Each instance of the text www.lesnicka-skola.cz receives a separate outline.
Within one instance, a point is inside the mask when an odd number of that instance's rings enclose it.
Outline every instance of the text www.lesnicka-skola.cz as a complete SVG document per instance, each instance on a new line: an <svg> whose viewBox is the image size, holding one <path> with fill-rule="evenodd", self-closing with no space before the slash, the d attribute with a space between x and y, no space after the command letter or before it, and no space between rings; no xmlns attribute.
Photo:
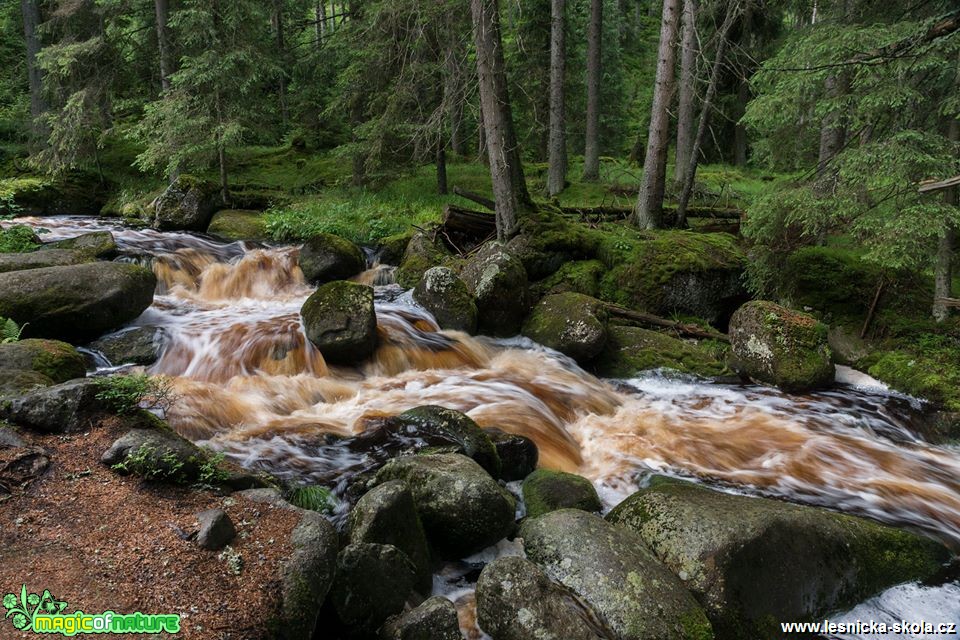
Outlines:
<svg viewBox="0 0 960 640"><path fill-rule="evenodd" d="M910 637L914 636L937 635L960 637L960 633L957 622L940 622L936 623L923 621L911 622L903 621L892 623L860 620L840 622L832 622L828 620L817 622L787 622L781 623L781 628L784 633L872 634Z"/></svg>

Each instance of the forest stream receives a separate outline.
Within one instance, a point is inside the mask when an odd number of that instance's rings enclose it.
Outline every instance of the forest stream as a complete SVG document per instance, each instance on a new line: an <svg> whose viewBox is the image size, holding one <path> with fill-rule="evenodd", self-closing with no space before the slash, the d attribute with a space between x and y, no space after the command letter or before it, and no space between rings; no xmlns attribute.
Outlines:
<svg viewBox="0 0 960 640"><path fill-rule="evenodd" d="M304 334L298 310L314 288L304 282L295 247L218 242L207 236L126 228L97 218L59 217L19 220L45 231L46 242L104 229L113 232L124 260L150 264L159 281L154 303L133 325L162 328L166 347L148 373L172 377L177 400L165 417L183 436L224 453L247 468L265 470L292 482L325 484L342 493L347 478L368 468L377 451L364 449L349 439L384 417L427 403L463 410L480 425L528 436L539 446L541 466L579 473L593 481L608 509L626 497L655 473L694 479L728 492L765 495L815 505L927 531L955 549L960 547L960 460L955 449L930 445L921 438L922 402L891 392L875 380L841 367L835 387L807 395L790 395L767 387L718 383L656 372L631 380L601 380L580 369L572 360L523 338L499 340L440 330L429 313L417 307L409 294L391 282L391 268L379 266L371 253L371 268L357 279L375 286L379 344L374 356L358 368L330 367ZM960 620L960 582L898 586L846 613L846 619ZM468 561L460 569L453 565L434 576L435 593L469 595ZM113 369L101 356L100 367Z"/></svg>

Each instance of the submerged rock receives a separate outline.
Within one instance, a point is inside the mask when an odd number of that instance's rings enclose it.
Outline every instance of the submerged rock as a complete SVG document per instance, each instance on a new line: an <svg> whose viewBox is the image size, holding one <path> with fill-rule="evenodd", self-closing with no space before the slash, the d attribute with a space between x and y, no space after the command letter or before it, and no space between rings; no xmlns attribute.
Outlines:
<svg viewBox="0 0 960 640"><path fill-rule="evenodd" d="M374 293L371 287L345 281L337 281L323 285L307 299L301 309L307 337L321 352L328 362L336 364L353 364L371 356L376 346L377 336L376 332L377 324L374 306Z"/></svg>
<svg viewBox="0 0 960 640"><path fill-rule="evenodd" d="M0 273L55 267L68 266L90 262L95 258L81 251L62 249L48 249L48 250L23 253L0 253Z"/></svg>
<svg viewBox="0 0 960 640"><path fill-rule="evenodd" d="M44 375L55 383L59 383L86 376L86 367L84 357L70 344L53 340L27 339L7 344L0 344L0 367L7 369L31 371Z"/></svg>
<svg viewBox="0 0 960 640"><path fill-rule="evenodd" d="M214 214L206 231L211 235L230 241L241 241L245 240L260 241L269 239L265 220L261 212L253 210L233 209L219 210Z"/></svg>
<svg viewBox="0 0 960 640"><path fill-rule="evenodd" d="M501 463L500 479L509 482L524 479L536 469L539 457L539 453L536 443L531 439L525 436L505 432L495 427L490 427L482 429L489 437L493 444Z"/></svg>
<svg viewBox="0 0 960 640"><path fill-rule="evenodd" d="M47 244L41 247L41 251L65 250L76 251L91 258L109 259L115 257L118 253L118 247L112 233L104 230L82 234L76 237L61 240Z"/></svg>
<svg viewBox="0 0 960 640"><path fill-rule="evenodd" d="M104 410L104 403L96 397L100 388L92 379L78 379L54 386L36 389L25 394L0 403L0 417L33 430L46 433L61 433L80 430L87 427L92 416Z"/></svg>
<svg viewBox="0 0 960 640"><path fill-rule="evenodd" d="M595 488L589 480L581 476L558 471L539 469L530 474L523 482L522 490L527 516L533 518L562 509L577 509L589 512L599 513L602 509L602 504Z"/></svg>
<svg viewBox="0 0 960 640"><path fill-rule="evenodd" d="M499 541L511 532L514 526L515 504L513 497L494 480L474 460L459 454L441 454L437 455L413 455L391 460L379 470L375 477L376 484L398 479L405 481L412 491L416 505L432 548L445 558L458 559L481 550Z"/></svg>
<svg viewBox="0 0 960 640"><path fill-rule="evenodd" d="M419 231L412 236L407 244L398 270L396 274L397 283L406 289L410 289L416 287L426 271L432 267L439 266L443 260L451 255L449 250L439 241L432 238L427 232Z"/></svg>
<svg viewBox="0 0 960 640"><path fill-rule="evenodd" d="M411 561L402 551L391 545L367 543L351 543L338 554L336 576L329 596L340 620L354 634L362 636L372 634L391 616L400 612L411 594L416 580L416 569Z"/></svg>
<svg viewBox="0 0 960 640"><path fill-rule="evenodd" d="M164 340L164 333L160 328L143 326L126 329L103 337L89 344L88 347L101 353L113 365L131 364L147 366L156 362L163 348Z"/></svg>
<svg viewBox="0 0 960 640"><path fill-rule="evenodd" d="M833 381L835 375L828 343L828 327L807 314L793 311L768 301L755 301L743 305L732 317L729 330L732 352L738 368L753 379L771 384L787 391L800 392L828 385Z"/></svg>
<svg viewBox="0 0 960 640"><path fill-rule="evenodd" d="M425 272L413 292L414 299L433 315L442 329L456 330L471 333L476 332L478 311L475 301L464 283L451 269L444 267L432 267Z"/></svg>
<svg viewBox="0 0 960 640"><path fill-rule="evenodd" d="M366 260L361 249L348 240L332 234L323 233L312 237L304 243L299 255L299 265L307 281L317 285L338 280L346 280L361 273L366 267Z"/></svg>
<svg viewBox="0 0 960 640"><path fill-rule="evenodd" d="M540 566L548 575L579 595L597 611L621 640L661 640L680 639L705 640L713 637L711 626L704 611L675 575L646 547L640 537L632 531L612 525L599 516L575 509L565 509L523 522L520 532L528 558Z"/></svg>
<svg viewBox="0 0 960 640"><path fill-rule="evenodd" d="M637 327L623 326L609 326L606 346L594 366L596 373L604 377L615 378L630 378L644 371L664 368L705 377L716 377L732 375L725 363L712 352L692 341L682 340L667 334Z"/></svg>
<svg viewBox="0 0 960 640"><path fill-rule="evenodd" d="M428 599L419 606L397 618L386 623L381 631L380 638L384 640L464 640L460 629L456 607L451 601L443 597L437 596Z"/></svg>
<svg viewBox="0 0 960 640"><path fill-rule="evenodd" d="M486 244L475 254L468 259L462 271L461 276L469 291L474 296L478 312L478 329L482 334L505 337L516 335L519 331L529 306L528 282L526 270L520 260L508 252L504 245L494 242Z"/></svg>
<svg viewBox="0 0 960 640"><path fill-rule="evenodd" d="M81 341L95 338L119 327L136 318L152 303L157 278L151 270L135 265L110 262L96 262L74 266L45 268L0 274L0 316L10 318L20 324L29 324L23 332L29 336Z"/></svg>
<svg viewBox="0 0 960 640"><path fill-rule="evenodd" d="M773 500L724 494L688 482L656 478L650 487L631 496L608 514L608 520L637 532L660 559L692 590L708 613L719 637L741 639L780 637L780 622L811 620L852 605L892 585L931 576L950 555L942 545L917 535L859 518Z"/></svg>
<svg viewBox="0 0 960 640"><path fill-rule="evenodd" d="M501 465L497 451L488 435L468 416L458 411L439 406L427 405L408 410L396 417L397 422L412 428L412 433L430 439L434 437L454 443L462 453L475 461L494 477L499 477Z"/></svg>
<svg viewBox="0 0 960 640"><path fill-rule="evenodd" d="M155 211L153 226L161 231L176 230L206 231L212 217L218 206L222 204L218 187L211 182L188 175L181 175L157 198L154 205Z"/></svg>
<svg viewBox="0 0 960 640"><path fill-rule="evenodd" d="M585 363L595 358L602 350L607 338L607 332L604 323L606 318L601 304L598 300L579 293L561 293L547 296L537 304L524 323L522 333L536 342L569 356L581 363Z"/></svg>

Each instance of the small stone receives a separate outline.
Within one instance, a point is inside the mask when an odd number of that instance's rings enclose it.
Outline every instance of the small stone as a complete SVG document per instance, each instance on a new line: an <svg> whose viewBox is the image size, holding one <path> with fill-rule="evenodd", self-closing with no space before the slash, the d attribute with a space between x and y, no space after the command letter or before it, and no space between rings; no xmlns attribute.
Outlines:
<svg viewBox="0 0 960 640"><path fill-rule="evenodd" d="M226 512L221 509L211 509L200 513L196 516L200 526L196 541L200 547L210 550L217 550L221 549L231 542L236 537L236 530L232 521Z"/></svg>

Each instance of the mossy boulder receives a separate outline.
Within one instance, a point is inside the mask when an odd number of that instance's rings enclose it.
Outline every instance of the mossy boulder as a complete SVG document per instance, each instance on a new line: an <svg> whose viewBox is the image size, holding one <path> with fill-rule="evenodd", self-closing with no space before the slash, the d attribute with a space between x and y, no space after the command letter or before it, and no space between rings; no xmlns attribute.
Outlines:
<svg viewBox="0 0 960 640"><path fill-rule="evenodd" d="M178 177L155 201L153 226L161 231L175 230L206 231L213 215L222 202L218 186L213 183L197 177L184 174Z"/></svg>
<svg viewBox="0 0 960 640"><path fill-rule="evenodd" d="M590 362L602 351L607 339L607 332L605 324L606 315L601 302L586 295L571 292L551 295L544 298L536 305L523 324L522 334L547 347L561 352L582 363Z"/></svg>
<svg viewBox="0 0 960 640"><path fill-rule="evenodd" d="M600 282L607 268L601 261L593 259L591 260L578 260L564 262L555 273L531 285L531 287L538 298L553 294L572 292L594 297L598 297L600 293Z"/></svg>
<svg viewBox="0 0 960 640"><path fill-rule="evenodd" d="M420 230L410 238L407 244L399 267L396 274L397 283L406 289L415 288L427 270L439 265L452 255L443 243L435 239L428 233Z"/></svg>
<svg viewBox="0 0 960 640"><path fill-rule="evenodd" d="M404 606L414 587L416 570L410 559L395 546L370 543L351 543L338 553L336 576L330 591L329 598L340 621L353 635L370 636L391 616L403 610Z"/></svg>
<svg viewBox="0 0 960 640"><path fill-rule="evenodd" d="M38 372L15 369L0 368L0 398L14 396L19 396L35 390L39 388L48 387L55 384L50 378Z"/></svg>
<svg viewBox="0 0 960 640"><path fill-rule="evenodd" d="M56 383L61 383L76 378L83 378L86 374L86 365L83 356L71 345L60 341L37 339L27 339L7 344L0 344L0 367L7 369L16 369L36 372L46 376Z"/></svg>
<svg viewBox="0 0 960 640"><path fill-rule="evenodd" d="M107 200L112 186L95 174L83 171L71 171L57 178L28 176L0 180L0 214L37 215L98 215ZM16 210L8 210L5 202L12 202Z"/></svg>
<svg viewBox="0 0 960 640"><path fill-rule="evenodd" d="M704 611L678 578L649 550L637 534L630 530L612 525L599 516L574 509L553 511L541 517L525 520L520 529L527 557L541 567L548 575L576 593L595 609L621 640L668 640L673 639L708 640L713 637L713 631Z"/></svg>
<svg viewBox="0 0 960 640"><path fill-rule="evenodd" d="M454 271L446 267L432 267L425 272L413 292L414 300L431 313L441 328L472 333L476 332L478 313L477 306L467 287Z"/></svg>
<svg viewBox="0 0 960 640"><path fill-rule="evenodd" d="M197 481L200 477L202 466L209 461L207 454L198 447L175 432L164 423L160 422L152 428L142 428L132 429L115 441L101 456L101 462L123 474L135 475L149 480L166 481L178 484L186 484Z"/></svg>
<svg viewBox="0 0 960 640"><path fill-rule="evenodd" d="M62 339L73 342L89 340L115 329L136 318L152 303L156 280L152 271L138 265L109 262L95 262L72 266L44 268L0 274L0 316L10 318L22 325L28 324L24 331L25 336Z"/></svg>
<svg viewBox="0 0 960 640"><path fill-rule="evenodd" d="M459 454L438 454L434 455L411 455L391 460L378 471L374 480L376 484L398 479L405 481L412 491L416 505L432 548L443 558L459 559L486 548L508 535L514 527L515 501L486 471L470 458Z"/></svg>
<svg viewBox="0 0 960 640"><path fill-rule="evenodd" d="M383 238L377 244L377 254L379 263L389 265L400 266L414 232L408 231Z"/></svg>
<svg viewBox="0 0 960 640"><path fill-rule="evenodd" d="M502 243L489 242L467 260L460 275L476 302L478 313L478 330L485 335L505 337L516 335L520 329L529 307L529 298L527 274L522 262L508 251Z"/></svg>
<svg viewBox="0 0 960 640"><path fill-rule="evenodd" d="M594 611L566 588L553 581L535 564L523 558L514 556L496 559L485 567L479 577L476 588L477 620L480 627L495 640L613 640L618 639L611 630L607 629Z"/></svg>
<svg viewBox="0 0 960 640"><path fill-rule="evenodd" d="M93 257L85 252L62 249L49 249L49 250L20 253L0 253L0 273L63 266L69 266L94 261Z"/></svg>
<svg viewBox="0 0 960 640"><path fill-rule="evenodd" d="M336 530L321 514L311 511L302 511L301 519L290 535L290 553L281 566L281 592L282 596L281 611L283 637L288 640L311 640L314 636L320 614L321 607L328 594L336 572L339 541ZM255 491L266 492L273 491L260 489ZM283 508L293 508L285 504Z"/></svg>
<svg viewBox="0 0 960 640"><path fill-rule="evenodd" d="M563 216L557 208L547 205L539 207L537 211L522 217L520 221L520 233L506 245L511 253L520 259L531 280L535 281L544 279L557 272L566 262L573 261L590 260L597 257L600 237L596 231L584 225L575 223Z"/></svg>
<svg viewBox="0 0 960 640"><path fill-rule="evenodd" d="M70 238L61 240L44 245L40 250L70 250L79 252L93 258L108 259L115 257L118 253L118 247L111 231L95 231Z"/></svg>
<svg viewBox="0 0 960 640"><path fill-rule="evenodd" d="M265 219L260 211L236 209L218 210L213 216L207 229L207 233L222 239L233 241L241 241L245 240L260 241L269 239Z"/></svg>
<svg viewBox="0 0 960 640"><path fill-rule="evenodd" d="M415 608L395 619L387 622L381 632L380 637L386 640L464 640L460 629L457 610L454 604L446 598L439 596L435 596L428 599Z"/></svg>
<svg viewBox="0 0 960 640"><path fill-rule="evenodd" d="M704 347L694 341L679 339L668 334L637 327L610 325L607 330L608 338L604 349L593 368L601 376L613 378L630 378L644 371L664 368L705 377L717 377L731 375L731 370L715 355L716 351Z"/></svg>
<svg viewBox="0 0 960 640"><path fill-rule="evenodd" d="M405 431L413 435L450 442L456 446L458 451L471 458L494 477L500 477L501 463L496 449L488 434L479 427L470 417L459 411L435 405L426 405L407 410L394 419L405 427Z"/></svg>
<svg viewBox="0 0 960 640"><path fill-rule="evenodd" d="M535 518L551 512L563 509L577 509L589 512L599 513L603 507L596 489L588 479L574 474L544 469L539 469L527 476L522 485L522 492L528 518Z"/></svg>
<svg viewBox="0 0 960 640"><path fill-rule="evenodd" d="M156 327L143 326L129 328L107 335L89 344L88 348L99 352L114 366L129 364L147 366L156 362L163 348L164 342L164 331Z"/></svg>
<svg viewBox="0 0 960 640"><path fill-rule="evenodd" d="M709 615L719 637L742 639L779 636L779 622L819 619L824 614L849 607L893 585L934 575L950 554L942 545L913 533L813 507L799 506L774 500L724 494L687 482L656 477L649 487L629 497L607 516L609 521L636 531L659 558L693 591Z"/></svg>
<svg viewBox="0 0 960 640"><path fill-rule="evenodd" d="M829 385L834 380L835 374L827 338L829 328L808 314L797 312L767 301L753 301L742 306L732 317L729 331L732 352L737 368L754 380L771 384L788 391L799 392Z"/></svg>
<svg viewBox="0 0 960 640"><path fill-rule="evenodd" d="M301 309L301 314L308 338L321 352L328 362L336 364L353 364L370 356L376 347L377 337L377 324L374 306L374 295L372 287L345 281L336 281L323 285L306 300Z"/></svg>
<svg viewBox="0 0 960 640"><path fill-rule="evenodd" d="M524 479L536 469L539 457L539 451L535 441L525 436L506 432L494 427L483 428L493 444L501 464L499 478L508 482Z"/></svg>
<svg viewBox="0 0 960 640"><path fill-rule="evenodd" d="M107 406L97 397L100 389L95 380L89 379L77 379L53 386L38 388L13 398L0 402L0 418L32 430L43 433L65 433L88 428L91 418L105 411Z"/></svg>
<svg viewBox="0 0 960 640"><path fill-rule="evenodd" d="M300 251L299 258L299 265L307 281L317 285L338 280L346 280L361 273L366 267L366 260L361 249L348 240L332 234L323 233L313 236L305 242Z"/></svg>

